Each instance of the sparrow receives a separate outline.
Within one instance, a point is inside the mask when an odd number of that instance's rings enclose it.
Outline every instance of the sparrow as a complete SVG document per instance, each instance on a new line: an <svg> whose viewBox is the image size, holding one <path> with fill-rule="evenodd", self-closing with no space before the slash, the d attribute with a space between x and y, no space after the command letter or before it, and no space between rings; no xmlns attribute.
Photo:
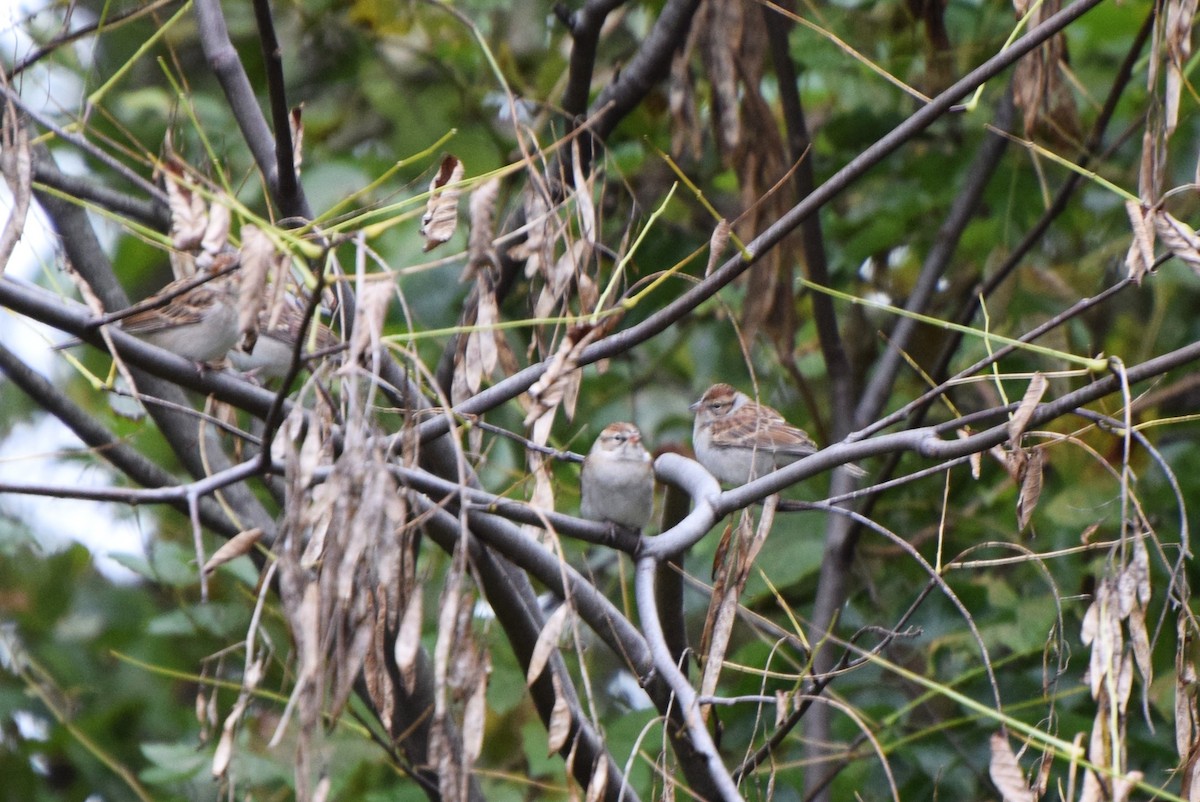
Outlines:
<svg viewBox="0 0 1200 802"><path fill-rule="evenodd" d="M724 383L718 383L709 388L700 399L688 408L694 412L693 445L698 460L719 482L741 485L816 452L817 446L807 433L789 423L773 408L752 401L747 395ZM848 464L846 468L857 475L864 473L856 466Z"/></svg>
<svg viewBox="0 0 1200 802"><path fill-rule="evenodd" d="M173 281L137 306L146 307L120 318L116 323L122 330L146 342L169 351L197 363L205 363L221 360L239 338L237 314L237 270L227 270L208 281L181 292L182 288L193 285L202 274ZM77 345L80 341L75 339L56 346L56 350Z"/></svg>
<svg viewBox="0 0 1200 802"><path fill-rule="evenodd" d="M609 425L601 432L584 461L581 476L581 515L592 520L611 522L632 530L640 530L650 519L653 506L654 477L651 466L651 457L642 445L640 431L632 423L618 422Z"/></svg>
<svg viewBox="0 0 1200 802"><path fill-rule="evenodd" d="M338 344L338 339L329 328L315 318L309 324L309 329L302 332L305 312L295 304L285 300L273 325L270 320L270 309L260 312L258 337L250 353L236 347L228 352L228 357L236 370L263 378L281 378L286 375L291 365L295 343L298 337L303 336L306 344L311 342L315 351L324 351ZM317 332L310 341L309 334L314 326ZM303 359L307 352L302 352Z"/></svg>

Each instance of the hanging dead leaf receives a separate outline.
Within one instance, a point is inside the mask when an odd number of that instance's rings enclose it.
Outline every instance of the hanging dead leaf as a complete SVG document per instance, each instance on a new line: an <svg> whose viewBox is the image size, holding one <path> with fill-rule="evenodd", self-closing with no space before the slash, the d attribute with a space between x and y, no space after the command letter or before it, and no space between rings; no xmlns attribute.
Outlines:
<svg viewBox="0 0 1200 802"><path fill-rule="evenodd" d="M709 257L704 275L709 277L716 268L730 238L731 232L731 226L727 219L722 218L716 226L710 238L709 249Z"/></svg>
<svg viewBox="0 0 1200 802"><path fill-rule="evenodd" d="M486 277L481 277L479 284L478 298L476 306L476 318L473 329L467 336L463 365L467 385L472 395L480 389L484 377L490 377L496 369L498 358L495 327L499 320L499 312L496 298Z"/></svg>
<svg viewBox="0 0 1200 802"><path fill-rule="evenodd" d="M422 218L421 233L426 241L423 250L427 252L450 239L456 229L458 217L458 204L461 188L458 184L464 174L464 166L454 155L447 155L443 160L437 173L430 185L430 194L425 213Z"/></svg>
<svg viewBox="0 0 1200 802"><path fill-rule="evenodd" d="M300 176L303 157L304 130L302 121L303 103L292 108L289 113L289 124L292 140L293 166L296 176Z"/></svg>
<svg viewBox="0 0 1200 802"><path fill-rule="evenodd" d="M11 212L0 235L0 276L4 273L5 268L25 229L25 225L32 198L33 158L29 140L29 132L24 119L18 112L10 97L6 100L4 117L0 125L0 167L11 194Z"/></svg>
<svg viewBox="0 0 1200 802"><path fill-rule="evenodd" d="M227 244L232 221L232 215L228 205L214 200L208 211L208 221L200 244L201 254L197 261L198 268L206 268L224 250Z"/></svg>
<svg viewBox="0 0 1200 802"><path fill-rule="evenodd" d="M482 655L477 661L470 693L464 707L462 729L464 767L469 768L478 758L482 751L485 730L487 709L486 702L489 670L487 653L482 651Z"/></svg>
<svg viewBox="0 0 1200 802"><path fill-rule="evenodd" d="M1169 138L1178 124L1180 99L1186 79L1184 72L1192 50L1191 37L1193 22L1197 12L1197 0L1168 0L1166 11L1165 39L1167 60L1167 71L1163 101L1165 113L1165 135Z"/></svg>
<svg viewBox="0 0 1200 802"><path fill-rule="evenodd" d="M1021 446L1021 439L1026 430L1034 412L1048 386L1045 376L1038 372L1032 377L1022 400L1010 419L1009 428L1009 434L1010 444L1013 450L1019 450Z"/></svg>
<svg viewBox="0 0 1200 802"><path fill-rule="evenodd" d="M548 727L548 753L552 755L559 752L566 745L571 729L571 717L569 705L557 674L551 674L555 699Z"/></svg>
<svg viewBox="0 0 1200 802"><path fill-rule="evenodd" d="M539 188L531 183L524 192L523 203L526 225L526 236L524 241L512 247L508 255L515 260L525 260L525 278L531 278L547 269L553 260L554 233L558 222L549 203Z"/></svg>
<svg viewBox="0 0 1200 802"><path fill-rule="evenodd" d="M579 138L571 141L574 190L573 195L576 207L576 214L579 224L582 240L593 246L597 241L596 224L596 212L592 194L595 172L585 177L579 150Z"/></svg>
<svg viewBox="0 0 1200 802"><path fill-rule="evenodd" d="M1153 216L1155 231L1166 247L1195 273L1200 276L1200 238L1192 228L1165 211L1159 210Z"/></svg>
<svg viewBox="0 0 1200 802"><path fill-rule="evenodd" d="M208 226L208 206L181 165L172 156L159 165L165 177L165 183L171 220L172 246L182 251L192 251L201 244Z"/></svg>
<svg viewBox="0 0 1200 802"><path fill-rule="evenodd" d="M250 552L253 547L263 536L263 530L258 527L240 532L217 549L204 565L203 570L205 574L211 574L218 567Z"/></svg>
<svg viewBox="0 0 1200 802"><path fill-rule="evenodd" d="M1126 201L1126 209L1131 222L1133 237L1125 262L1128 276L1135 284L1140 285L1143 277L1153 271L1155 227L1149 208L1133 201Z"/></svg>
<svg viewBox="0 0 1200 802"><path fill-rule="evenodd" d="M367 282L359 297L347 365L357 364L365 353L373 353L380 347L383 328L393 291L390 283L379 281Z"/></svg>
<svg viewBox="0 0 1200 802"><path fill-rule="evenodd" d="M491 178L478 186L470 195L468 203L470 230L468 241L468 255L467 262L460 280L465 281L475 278L479 270L494 264L495 258L493 241L495 236L495 214L500 185L499 178Z"/></svg>
<svg viewBox="0 0 1200 802"><path fill-rule="evenodd" d="M699 33L698 25L693 24L685 47L673 57L668 85L668 105L671 117L671 152L677 161L687 157L699 158L703 152L703 127L700 122L696 98L695 82L690 65L691 58ZM701 6L696 15L702 14L706 6Z"/></svg>
<svg viewBox="0 0 1200 802"><path fill-rule="evenodd" d="M994 733L991 737L991 759L989 765L989 775L1000 792L1004 802L1036 802L1036 798L1030 789L1022 772L1006 736L1000 733Z"/></svg>
<svg viewBox="0 0 1200 802"><path fill-rule="evenodd" d="M252 352L258 337L260 316L264 308L265 288L276 257L275 244L258 226L248 224L242 227L241 271L238 298L238 320L241 350L247 353Z"/></svg>
<svg viewBox="0 0 1200 802"><path fill-rule="evenodd" d="M584 323L571 328L563 339L543 374L527 392L533 403L524 421L525 427L534 426L533 441L543 446L548 438L554 411L567 395L571 374L575 371L579 353L597 336L597 329Z"/></svg>
<svg viewBox="0 0 1200 802"><path fill-rule="evenodd" d="M550 656L557 650L562 633L571 611L570 605L563 602L545 622L532 651L526 679L527 686L532 686L541 675Z"/></svg>
<svg viewBox="0 0 1200 802"><path fill-rule="evenodd" d="M601 751L597 756L590 779L589 779L585 798L585 802L598 802L605 798L605 793L607 789L608 773L608 765L607 756Z"/></svg>
<svg viewBox="0 0 1200 802"><path fill-rule="evenodd" d="M423 595L420 586L416 586L409 598L404 610L396 636L394 648L394 658L407 690L411 692L415 686L417 657L421 646L421 628L423 620Z"/></svg>

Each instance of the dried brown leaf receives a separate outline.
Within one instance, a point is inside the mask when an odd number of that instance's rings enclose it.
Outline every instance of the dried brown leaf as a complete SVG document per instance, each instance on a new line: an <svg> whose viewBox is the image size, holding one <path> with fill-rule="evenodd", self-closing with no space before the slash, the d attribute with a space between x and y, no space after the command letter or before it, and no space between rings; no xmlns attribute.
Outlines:
<svg viewBox="0 0 1200 802"><path fill-rule="evenodd" d="M566 744L570 733L571 723L570 708L559 679L557 675L551 674L555 699L548 727L548 751L551 755L560 751Z"/></svg>
<svg viewBox="0 0 1200 802"><path fill-rule="evenodd" d="M208 226L208 208L204 199L196 189L180 164L171 158L160 165L165 177L165 186L168 197L168 206L171 218L172 247L182 251L192 251L201 244Z"/></svg>
<svg viewBox="0 0 1200 802"><path fill-rule="evenodd" d="M571 373L575 371L579 354L595 337L598 330L594 327L581 325L572 328L563 339L543 374L528 391L533 404L523 424L528 427L536 423L545 429L543 433L535 425L535 434L532 439L541 446L547 441L539 438L539 433L548 437L549 424L546 420L563 400L568 390Z"/></svg>
<svg viewBox="0 0 1200 802"><path fill-rule="evenodd" d="M541 675L550 657L557 650L563 630L571 612L570 604L563 602L546 621L533 648L526 678L527 686L532 686Z"/></svg>
<svg viewBox="0 0 1200 802"><path fill-rule="evenodd" d="M255 544L263 537L263 530L259 528L253 528L240 532L217 549L205 564L203 568L204 573L211 574L216 568L241 556L250 552Z"/></svg>
<svg viewBox="0 0 1200 802"><path fill-rule="evenodd" d="M376 352L380 346L382 333L393 291L390 282L372 281L366 283L359 296L348 359L348 364L357 364L365 354Z"/></svg>
<svg viewBox="0 0 1200 802"><path fill-rule="evenodd" d="M495 259L493 242L495 235L495 215L500 186L499 178L491 178L478 186L470 195L468 203L470 230L468 241L468 259L461 280L465 281L475 277L478 271L493 264Z"/></svg>
<svg viewBox="0 0 1200 802"><path fill-rule="evenodd" d="M423 593L418 585L409 598L404 610L396 637L394 649L394 656L397 667L400 671L407 690L411 692L415 686L417 657L421 646L421 631L423 619Z"/></svg>
<svg viewBox="0 0 1200 802"><path fill-rule="evenodd" d="M592 194L593 190L594 172L585 177L579 150L579 138L571 141L574 190L574 195L576 206L576 215L578 220L583 241L593 246L597 241L596 224L596 212Z"/></svg>
<svg viewBox="0 0 1200 802"><path fill-rule="evenodd" d="M476 663L477 668L468 698L464 708L462 730L464 767L469 768L478 758L481 753L485 732L487 706L486 702L488 671L486 652Z"/></svg>
<svg viewBox="0 0 1200 802"><path fill-rule="evenodd" d="M300 176L303 159L304 128L302 121L303 103L289 110L289 126L292 138L293 166L296 176Z"/></svg>
<svg viewBox="0 0 1200 802"><path fill-rule="evenodd" d="M668 85L668 106L671 117L671 153L678 160L689 157L698 158L703 154L703 127L700 122L696 99L695 81L690 66L690 56L698 34L698 26L693 25L686 47L673 58Z"/></svg>
<svg viewBox="0 0 1200 802"><path fill-rule="evenodd" d="M228 720L215 749L211 771L213 777L219 779L224 777L229 765L232 755L233 740L235 732L235 728L229 725Z"/></svg>
<svg viewBox="0 0 1200 802"><path fill-rule="evenodd" d="M258 337L260 315L264 308L264 291L276 257L275 244L259 227L249 224L242 227L241 273L238 297L238 322L242 350L247 353L252 352Z"/></svg>
<svg viewBox="0 0 1200 802"><path fill-rule="evenodd" d="M1200 276L1200 238L1192 228L1165 211L1159 209L1153 216L1155 231L1166 247L1195 273Z"/></svg>
<svg viewBox="0 0 1200 802"><path fill-rule="evenodd" d="M232 221L232 217L229 207L219 202L213 202L208 211L208 221L200 245L202 255L197 265L201 267L207 267L216 256L222 252L227 244Z"/></svg>
<svg viewBox="0 0 1200 802"><path fill-rule="evenodd" d="M462 189L458 185L464 174L464 165L454 155L446 155L443 160L436 175L430 185L430 194L421 226L421 233L425 240L424 251L428 251L450 239L457 227L458 215L458 202Z"/></svg>
<svg viewBox="0 0 1200 802"><path fill-rule="evenodd" d="M999 791L1004 802L1036 802L1036 798L1030 789L1006 736L1000 733L994 733L990 738L991 756L989 767L989 775Z"/></svg>
<svg viewBox="0 0 1200 802"><path fill-rule="evenodd" d="M495 295L485 281L481 281L479 291L474 328L468 335L467 343L464 354L464 367L467 385L473 395L481 388L483 377L491 377L497 367L498 357L495 326L499 321L499 310Z"/></svg>
<svg viewBox="0 0 1200 802"><path fill-rule="evenodd" d="M716 226L710 238L709 249L709 257L705 271L705 277L709 276L715 270L731 236L731 226L727 219L722 218Z"/></svg>
<svg viewBox="0 0 1200 802"><path fill-rule="evenodd" d="M1143 135L1142 150L1139 164L1138 185L1138 195L1145 202L1160 197L1165 170L1164 150L1161 133L1156 126L1157 116L1147 120Z"/></svg>
<svg viewBox="0 0 1200 802"><path fill-rule="evenodd" d="M1200 708L1197 703L1197 674L1195 665L1191 658L1194 652L1195 638L1190 623L1190 611L1185 611L1177 618L1177 637L1175 655L1175 674L1174 701L1175 717L1174 722L1177 753L1182 760L1187 760L1194 775L1200 765ZM1200 785L1195 785L1196 790L1200 793Z"/></svg>
<svg viewBox="0 0 1200 802"><path fill-rule="evenodd" d="M597 756L590 779L589 779L585 798L585 802L598 802L605 798L605 793L607 789L608 773L608 765L607 756L601 751Z"/></svg>
<svg viewBox="0 0 1200 802"><path fill-rule="evenodd" d="M1191 33L1197 10L1197 0L1169 0L1166 10L1165 41L1167 56L1167 71L1163 101L1165 109L1165 134L1168 139L1178 125L1180 99L1186 80L1184 72L1191 53Z"/></svg>
<svg viewBox="0 0 1200 802"><path fill-rule="evenodd" d="M0 276L3 272L24 230L32 195L33 158L29 140L29 133L22 116L18 112L10 98L7 102L0 133L0 167L11 194L12 208L0 237Z"/></svg>
<svg viewBox="0 0 1200 802"><path fill-rule="evenodd" d="M1040 372L1036 372L1031 379L1022 400L1010 419L1009 428L1009 434L1010 444L1013 450L1019 450L1021 446L1021 439L1027 428L1037 406L1040 402L1048 386L1046 378Z"/></svg>
<svg viewBox="0 0 1200 802"><path fill-rule="evenodd" d="M1154 263L1154 249L1155 227L1149 208L1133 201L1127 201L1125 205L1132 226L1133 238L1125 260L1128 277L1139 286L1144 276L1152 272Z"/></svg>
<svg viewBox="0 0 1200 802"><path fill-rule="evenodd" d="M1026 528L1039 500L1043 485L1043 477L1045 456L1043 451L1039 449L1033 449L1028 453L1028 457L1024 462L1019 483L1020 487L1016 507L1018 523L1018 528L1021 532Z"/></svg>

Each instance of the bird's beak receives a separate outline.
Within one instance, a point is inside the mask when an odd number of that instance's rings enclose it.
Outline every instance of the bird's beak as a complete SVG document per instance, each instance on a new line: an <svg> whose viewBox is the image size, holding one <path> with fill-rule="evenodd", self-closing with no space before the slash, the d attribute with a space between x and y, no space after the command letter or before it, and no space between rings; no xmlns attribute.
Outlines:
<svg viewBox="0 0 1200 802"><path fill-rule="evenodd" d="M700 407L702 399L695 402L688 407L689 411L696 412Z"/></svg>

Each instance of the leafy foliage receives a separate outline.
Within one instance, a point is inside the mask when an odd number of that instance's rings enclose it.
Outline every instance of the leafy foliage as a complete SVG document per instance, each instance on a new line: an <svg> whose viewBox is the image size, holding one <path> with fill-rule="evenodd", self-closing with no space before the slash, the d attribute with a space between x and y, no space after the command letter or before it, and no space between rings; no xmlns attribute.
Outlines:
<svg viewBox="0 0 1200 802"><path fill-rule="evenodd" d="M296 797L303 799L732 798L1195 798L1200 753L1189 579L1198 287L1193 182L1198 120L1188 84L1193 4L1014 3L1014 8L923 1L807 6L690 2L238 4L201 1L46 8L18 19L5 64L3 153L14 231L52 231L57 248L0 261L0 303L11 313L0 350L0 433L10 470L0 487L0 797L10 799ZM112 314L169 282L237 262L239 349L250 352L282 330L283 354L258 376L188 363L128 337ZM689 459L692 399L720 380L770 404L829 448L778 473L724 493ZM657 451L661 524L644 535L578 519L578 459L608 422L631 419ZM50 494L165 510L142 518L147 553L116 558L136 579L105 579L84 549L39 546L47 521L28 500ZM52 455L19 437L52 416L87 447ZM41 487L41 474L67 462L114 485ZM34 321L100 346L49 354ZM829 468L852 460L869 470L863 485Z"/></svg>

